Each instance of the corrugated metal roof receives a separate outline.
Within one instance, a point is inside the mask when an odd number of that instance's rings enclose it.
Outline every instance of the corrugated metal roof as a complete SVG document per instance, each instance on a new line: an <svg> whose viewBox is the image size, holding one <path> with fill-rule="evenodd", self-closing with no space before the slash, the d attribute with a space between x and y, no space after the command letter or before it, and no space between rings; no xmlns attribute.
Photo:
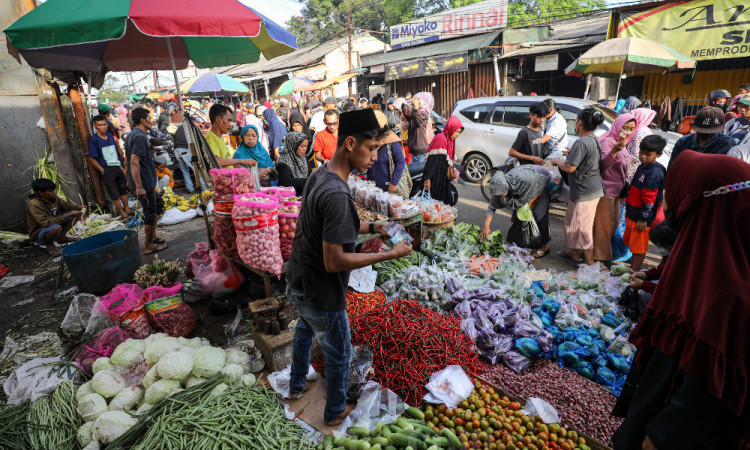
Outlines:
<svg viewBox="0 0 750 450"><path fill-rule="evenodd" d="M465 37L446 40L388 52L384 54L380 53L362 57L362 66L367 67L401 61L406 61L417 58L454 53L487 47L499 36L500 31L493 32Z"/></svg>
<svg viewBox="0 0 750 450"><path fill-rule="evenodd" d="M219 73L235 77L251 76L268 72L295 68L301 66L306 66L319 60L338 48L346 49L347 39L344 35L344 37L327 41L317 45L300 48L291 53L267 61L262 55L259 61L255 63L232 66L215 70L214 73ZM367 36L372 37L371 33L362 33L352 37L353 41Z"/></svg>
<svg viewBox="0 0 750 450"><path fill-rule="evenodd" d="M549 38L538 42L531 42L522 44L514 51L505 54L499 58L504 59L550 53L556 53L561 51L592 46L605 40L609 21L609 12L605 11L589 15L550 23L551 30Z"/></svg>

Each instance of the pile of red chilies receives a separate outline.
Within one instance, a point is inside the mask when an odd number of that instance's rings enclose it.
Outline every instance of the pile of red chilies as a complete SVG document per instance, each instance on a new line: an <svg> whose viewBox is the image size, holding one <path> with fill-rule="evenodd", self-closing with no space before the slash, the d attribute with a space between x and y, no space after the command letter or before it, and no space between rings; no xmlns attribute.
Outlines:
<svg viewBox="0 0 750 450"><path fill-rule="evenodd" d="M380 307L387 302L385 294L381 290L376 290L371 293L361 293L354 291L350 291L346 293L347 306L346 309L348 317L350 321L354 319L363 313L367 312L375 308Z"/></svg>
<svg viewBox="0 0 750 450"><path fill-rule="evenodd" d="M391 389L410 405L419 405L426 392L425 386L432 374L454 364L462 366L467 373L473 373L477 370L478 356L474 343L460 331L460 321L454 317L435 312L425 307L419 302L407 300L395 300L383 306L364 313L351 321L352 344L367 344L373 351L375 375L374 379L384 387Z"/></svg>

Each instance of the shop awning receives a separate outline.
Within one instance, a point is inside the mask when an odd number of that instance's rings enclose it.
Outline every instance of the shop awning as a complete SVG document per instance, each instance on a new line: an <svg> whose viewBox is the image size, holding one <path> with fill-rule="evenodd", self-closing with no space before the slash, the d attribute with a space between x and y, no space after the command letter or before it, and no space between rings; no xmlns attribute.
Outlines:
<svg viewBox="0 0 750 450"><path fill-rule="evenodd" d="M558 40L537 42L526 44L522 44L520 48L502 55L499 59L505 59L516 58L526 56L532 56L557 53L579 49L586 49L605 40L605 35L598 36L587 36L580 39Z"/></svg>
<svg viewBox="0 0 750 450"><path fill-rule="evenodd" d="M325 88L329 86L347 81L352 78L362 74L359 72L346 74L336 77L332 79L326 80L306 86L299 90L300 92L317 90Z"/></svg>
<svg viewBox="0 0 750 450"><path fill-rule="evenodd" d="M404 61L438 55L451 54L489 47L502 32L497 31L472 36L438 41L434 43L425 44L418 46L388 52L384 54L380 53L361 57L362 67L368 67Z"/></svg>

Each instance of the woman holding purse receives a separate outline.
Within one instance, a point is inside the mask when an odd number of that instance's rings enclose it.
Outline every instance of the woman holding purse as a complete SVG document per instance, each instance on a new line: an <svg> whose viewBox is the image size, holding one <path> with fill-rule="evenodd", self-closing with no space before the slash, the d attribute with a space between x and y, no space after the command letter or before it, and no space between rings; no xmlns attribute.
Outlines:
<svg viewBox="0 0 750 450"><path fill-rule="evenodd" d="M450 117L444 128L443 132L435 136L428 149L428 154L423 175L425 191L430 191L432 198L452 206L455 202L451 195L450 182L456 179L455 172L453 168L453 160L455 156L455 142L463 130L463 126L459 118L455 115Z"/></svg>

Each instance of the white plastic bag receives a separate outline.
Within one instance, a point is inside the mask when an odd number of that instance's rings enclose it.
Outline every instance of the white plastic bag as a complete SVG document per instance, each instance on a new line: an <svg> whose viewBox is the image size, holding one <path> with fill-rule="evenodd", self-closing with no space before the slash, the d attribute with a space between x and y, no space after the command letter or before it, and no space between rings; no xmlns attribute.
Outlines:
<svg viewBox="0 0 750 450"><path fill-rule="evenodd" d="M20 275L18 276L10 276L4 277L0 284L0 288L11 288L22 284L31 282L35 279L33 275Z"/></svg>
<svg viewBox="0 0 750 450"><path fill-rule="evenodd" d="M209 202L206 206L206 211L208 216L210 216L214 214L214 205L213 201L209 201ZM201 208L199 206L197 209L196 207L197 215L201 217L203 216L203 212Z"/></svg>
<svg viewBox="0 0 750 450"><path fill-rule="evenodd" d="M403 413L408 406L404 403L400 397L392 391L384 388L374 381L370 381L362 388L360 397L355 408L345 419L337 429L333 430L334 437L342 437L346 435L347 428L351 426L357 426L366 428L370 430L375 429L378 422L391 423Z"/></svg>
<svg viewBox="0 0 750 450"><path fill-rule="evenodd" d="M172 225L188 221L198 216L198 214L196 209L191 208L185 211L181 211L177 208L173 208L166 211L158 223L158 225L166 226L167 225Z"/></svg>
<svg viewBox="0 0 750 450"><path fill-rule="evenodd" d="M370 293L374 292L377 274L372 268L372 266L368 266L363 268L357 269L351 272L348 285L358 292L363 293Z"/></svg>
<svg viewBox="0 0 750 450"><path fill-rule="evenodd" d="M527 403L524 406L522 412L528 416L532 417L538 415L546 423L559 423L560 419L557 411L552 405L541 399L532 397L528 399Z"/></svg>
<svg viewBox="0 0 750 450"><path fill-rule="evenodd" d="M283 399L289 399L290 380L291 366L287 366L284 370L271 373L268 377L268 381L271 387L277 392L281 394ZM307 380L312 381L321 377L310 364L307 375Z"/></svg>
<svg viewBox="0 0 750 450"><path fill-rule="evenodd" d="M450 365L444 369L431 375L430 380L426 386L428 392L424 397L425 401L436 404L444 403L448 409L452 409L469 396L473 390L474 386L470 379L459 365Z"/></svg>
<svg viewBox="0 0 750 450"><path fill-rule="evenodd" d="M7 403L11 405L16 405L26 400L34 401L43 396L52 393L59 384L63 383L66 379L57 377L58 367L54 366L42 366L45 364L49 364L60 361L61 357L53 357L51 358L36 358L27 362L15 370L5 382L3 388L8 399Z"/></svg>

